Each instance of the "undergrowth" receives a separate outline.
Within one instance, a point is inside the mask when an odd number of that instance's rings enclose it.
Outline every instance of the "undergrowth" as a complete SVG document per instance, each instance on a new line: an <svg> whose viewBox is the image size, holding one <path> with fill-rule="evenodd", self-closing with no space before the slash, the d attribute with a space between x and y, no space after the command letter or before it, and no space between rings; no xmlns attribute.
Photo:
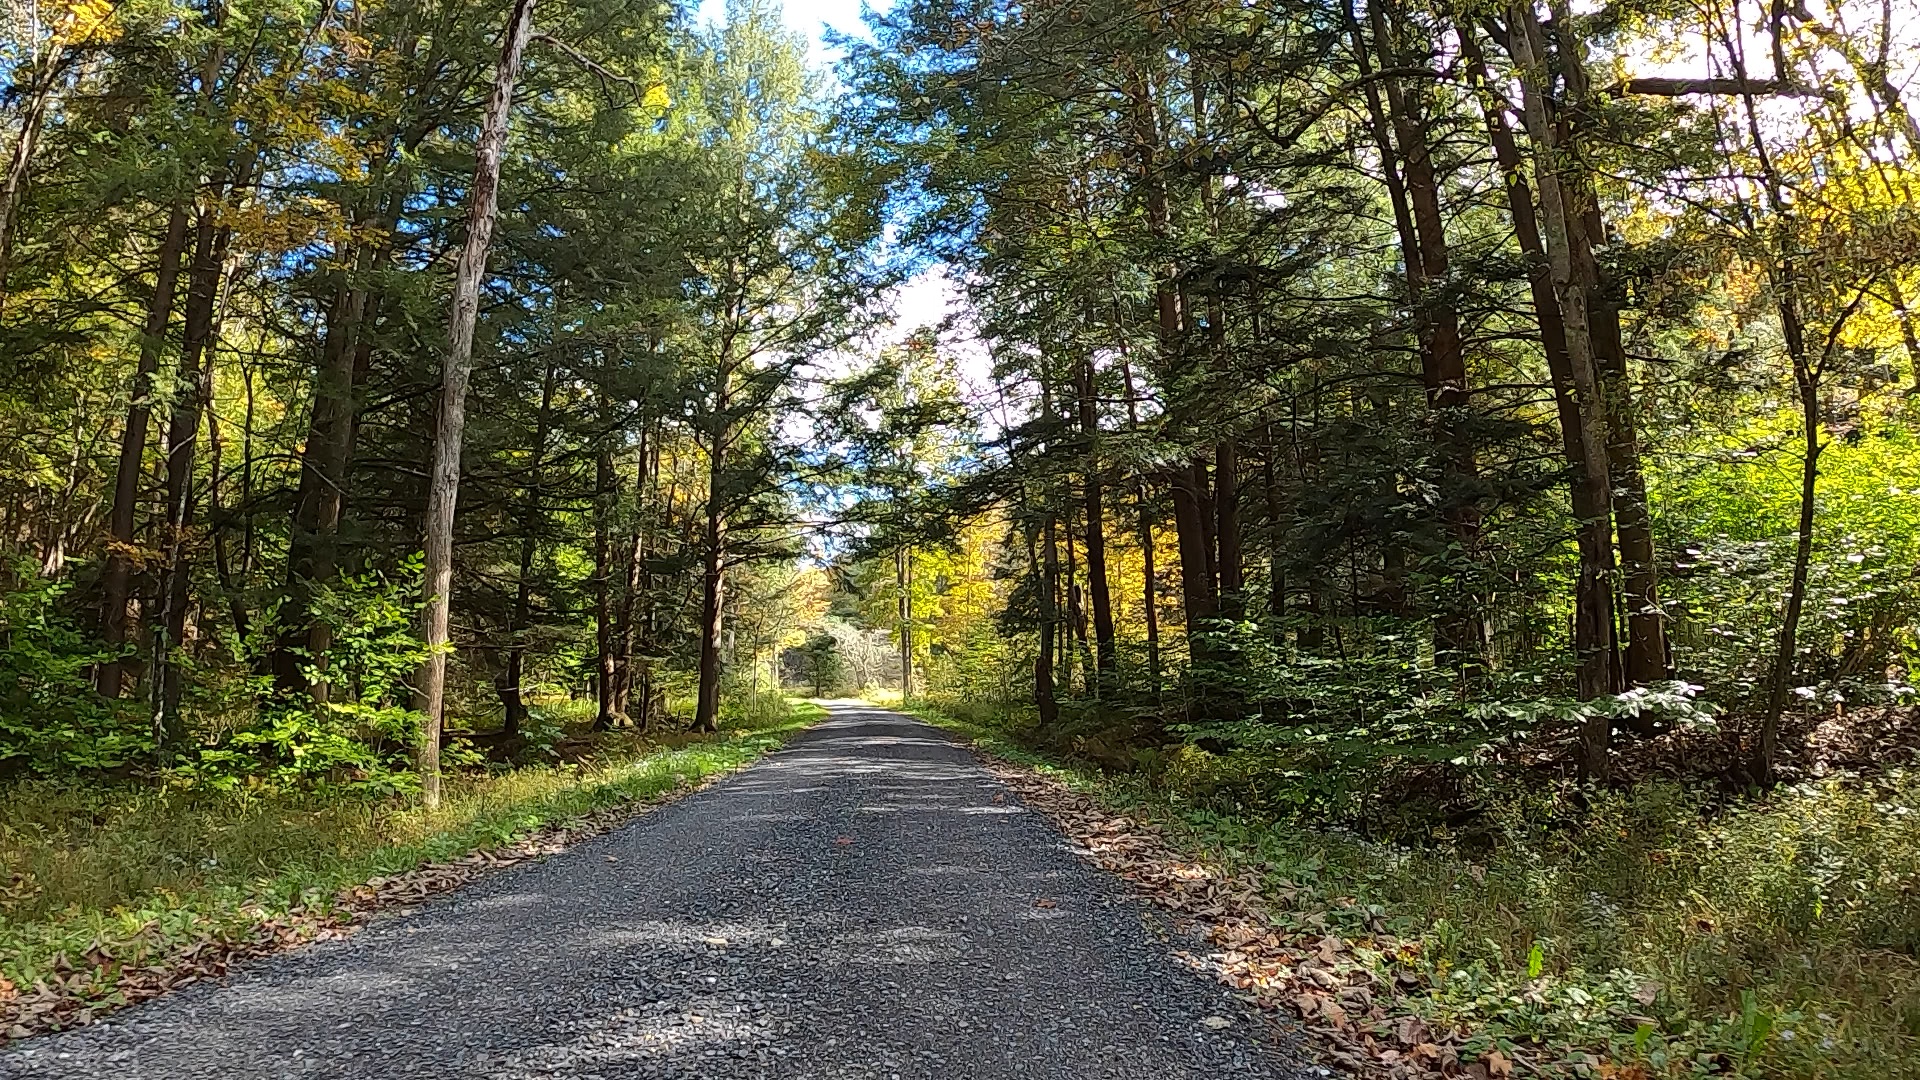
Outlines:
<svg viewBox="0 0 1920 1080"><path fill-rule="evenodd" d="M969 702L913 702L913 710L1019 762L1039 768L1112 807L1159 822L1179 846L1229 867L1257 869L1277 917L1303 931L1360 937L1383 929L1417 943L1425 990L1415 1000L1430 1023L1461 1023L1512 1043L1528 1062L1561 1064L1573 1075L1612 1075L1600 1063L1637 1070L1616 1075L1781 1077L1797 1080L1879 1080L1920 1075L1920 771L1894 771L1872 779L1834 778L1778 790L1768 797L1713 805L1675 784L1650 781L1619 792L1562 785L1533 790L1515 778L1478 777L1481 816L1470 838L1439 825L1385 840L1299 812L1257 808L1204 780L1232 760L1189 746L1158 770L1115 773L1041 746L1020 719Z"/></svg>
<svg viewBox="0 0 1920 1080"><path fill-rule="evenodd" d="M123 962L164 953L193 940L229 936L300 906L327 906L341 889L371 878L503 845L536 830L616 805L648 801L750 762L823 714L816 706L800 704L788 709L761 709L753 719L727 724L717 736L602 734L578 760L446 776L441 809L428 813L408 798L310 788L225 791L203 787L128 784L88 786L29 779L0 789L0 928L0 977L24 988L51 977L100 943L110 944Z"/></svg>

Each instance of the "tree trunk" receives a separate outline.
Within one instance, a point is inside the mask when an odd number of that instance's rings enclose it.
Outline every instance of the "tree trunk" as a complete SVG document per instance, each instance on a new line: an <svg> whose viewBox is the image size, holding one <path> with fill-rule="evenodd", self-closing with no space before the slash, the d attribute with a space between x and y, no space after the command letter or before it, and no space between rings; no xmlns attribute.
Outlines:
<svg viewBox="0 0 1920 1080"><path fill-rule="evenodd" d="M1479 90L1489 135L1502 176L1517 240L1527 260L1529 286L1554 391L1564 454L1571 471L1570 494L1579 557L1573 629L1577 692L1583 700L1612 693L1619 683L1611 519L1603 498L1611 485L1606 464L1589 461L1583 433L1586 423L1577 394L1563 323L1533 201L1533 193L1524 176L1522 158L1499 101L1485 92L1486 70L1476 35L1462 26L1460 36L1471 80Z"/></svg>
<svg viewBox="0 0 1920 1080"><path fill-rule="evenodd" d="M515 599L509 623L507 662L498 689L503 709L503 735L509 738L518 736L528 715L524 694L526 641L525 636L531 622L532 574L539 538L534 526L543 486L542 472L546 446L550 433L557 369L551 352L544 367L535 435L525 488L527 496L523 504L520 523L523 530L518 558Z"/></svg>
<svg viewBox="0 0 1920 1080"><path fill-rule="evenodd" d="M1439 290L1451 270L1438 182L1431 160L1431 139L1423 110L1396 78L1383 79L1390 129L1378 132L1386 171L1393 174L1397 159L1409 214L1395 218L1403 229L1402 244L1428 407L1434 418L1434 439L1440 462L1441 515L1460 551L1471 556L1481 527L1472 492L1476 466L1474 448L1461 426L1470 397L1458 312ZM1487 629L1476 598L1456 595L1443 602L1435 647L1463 672L1483 667L1487 660ZM1381 0L1368 3L1375 49L1384 70L1401 67ZM1370 107L1378 109L1378 97L1369 93Z"/></svg>
<svg viewBox="0 0 1920 1080"><path fill-rule="evenodd" d="M1604 471L1596 465L1608 461L1604 407L1593 357L1586 288L1575 269L1571 238L1571 211L1565 199L1559 173L1561 151L1548 116L1544 89L1546 74L1540 26L1532 8L1516 3L1509 9L1510 45L1520 69L1525 121L1533 143L1535 178L1541 200L1545 243L1555 299L1560 315L1579 415L1583 460L1589 463L1587 481L1592 509L1612 520L1611 490ZM1582 773L1588 778L1603 783L1610 778L1611 719L1597 713L1582 721L1579 734ZM1583 686L1583 696L1598 697L1593 686Z"/></svg>
<svg viewBox="0 0 1920 1080"><path fill-rule="evenodd" d="M1083 503L1088 589L1092 611L1096 664L1102 682L1113 671L1116 661L1116 636L1107 566L1106 543L1104 531L1104 505L1098 443L1100 436L1092 359L1088 356L1082 359L1078 382L1078 417L1082 436L1086 443Z"/></svg>
<svg viewBox="0 0 1920 1080"><path fill-rule="evenodd" d="M1238 470L1238 447L1235 439L1221 439L1216 448L1215 485L1214 500L1215 504L1219 613L1225 618L1237 621L1245 615L1244 579L1244 558L1240 520Z"/></svg>
<svg viewBox="0 0 1920 1080"><path fill-rule="evenodd" d="M603 448L596 456L593 553L594 565L594 613L596 660L595 672L596 718L592 728L596 730L610 730L617 721L613 702L615 671L613 651L611 526L612 506L617 497L615 477L611 453Z"/></svg>
<svg viewBox="0 0 1920 1080"><path fill-rule="evenodd" d="M1170 479L1187 635L1192 659L1197 662L1209 655L1204 640L1205 628L1215 615L1213 584L1207 555L1202 503L1196 492L1193 469L1177 471Z"/></svg>
<svg viewBox="0 0 1920 1080"><path fill-rule="evenodd" d="M108 550L103 576L102 636L109 649L118 653L129 639L128 610L136 551L134 544L135 515L144 471L144 458L154 390L154 379L176 297L180 265L187 232L187 207L182 201L170 210L147 316L126 424L123 429L109 528ZM117 658L102 665L97 677L98 691L108 698L120 696L125 674L123 660Z"/></svg>
<svg viewBox="0 0 1920 1080"><path fill-rule="evenodd" d="M1286 582L1283 559L1282 504L1278 479L1278 446L1273 434L1272 423L1267 423L1265 435L1266 444L1263 465L1263 489L1267 517L1268 591L1267 609L1270 622L1270 637L1276 645L1285 646Z"/></svg>
<svg viewBox="0 0 1920 1080"><path fill-rule="evenodd" d="M325 332L313 384L313 397L289 536L285 600L279 614L279 631L270 665L279 694L307 692L323 700L327 689L324 679L309 680L304 664L324 672L331 643L331 628L309 617L312 589L333 579L338 567L338 535L343 517L357 423L358 395L371 359L371 342L365 339L378 307L365 278L391 258L391 242L377 249L363 243L355 250L353 271L341 271L328 309ZM381 224L397 222L404 195L391 193Z"/></svg>
<svg viewBox="0 0 1920 1080"><path fill-rule="evenodd" d="M1055 652L1060 622L1057 606L1059 567L1056 543L1055 515L1048 509L1042 528L1043 558L1042 573L1038 582L1041 618L1039 652L1035 667L1035 697L1041 731L1051 733L1059 721L1055 684Z"/></svg>
<svg viewBox="0 0 1920 1080"><path fill-rule="evenodd" d="M901 691L903 704L913 695L913 641L912 626L913 612L911 596L911 553L906 547L896 550L896 581L899 628L899 666Z"/></svg>
<svg viewBox="0 0 1920 1080"><path fill-rule="evenodd" d="M453 572L453 521L459 486L466 399L472 364L472 351L483 277L496 213L498 180L509 127L512 94L532 24L533 0L516 0L504 36L504 42L476 151L476 166L470 200L466 238L457 264L448 349L443 374L429 484L425 542L423 636L428 655L418 679L417 706L424 716L419 759L424 803L431 810L440 803L440 749L445 691L446 660L450 645L450 607Z"/></svg>
<svg viewBox="0 0 1920 1080"><path fill-rule="evenodd" d="M710 433L709 480L705 514L702 577L702 607L695 728L704 732L718 731L721 675L720 640L724 623L725 555L728 523L725 509L727 456L731 422L728 417L730 406L731 356L722 355L720 384L716 399L714 430Z"/></svg>
<svg viewBox="0 0 1920 1080"><path fill-rule="evenodd" d="M638 721L633 720L631 703L636 665L635 648L636 644L635 613L642 582L644 553L642 524L648 490L649 429L647 420L640 423L640 437L633 480L632 527L622 553L622 565L625 572L615 624L615 670L614 707L616 713L643 728L647 725L644 713L645 699L642 700L642 715Z"/></svg>
<svg viewBox="0 0 1920 1080"><path fill-rule="evenodd" d="M1596 199L1585 183L1577 185L1583 212L1575 219L1579 227L1573 240L1576 265L1588 288L1595 360L1604 406L1608 440L1608 472L1626 603L1627 639L1622 655L1624 684L1638 686L1667 679L1669 672L1665 619L1659 597L1659 576L1654 543L1652 517L1640 455L1637 417L1617 306L1591 248L1604 234ZM1653 734L1651 713L1628 720L1643 734Z"/></svg>
<svg viewBox="0 0 1920 1080"><path fill-rule="evenodd" d="M182 646L190 597L190 570L187 535L193 520L192 486L202 405L212 374L211 331L224 253L211 208L200 211L184 312L184 338L167 435L165 479L166 504L157 624L152 646L151 684L152 732L161 762L167 763L186 734L180 708L184 684L173 652Z"/></svg>
<svg viewBox="0 0 1920 1080"><path fill-rule="evenodd" d="M1157 603L1157 573L1152 511L1147 492L1148 479L1143 474L1137 478L1136 490L1138 539L1142 549L1143 567L1143 616L1145 624L1149 671L1155 696L1159 696L1162 685L1162 671L1160 637ZM1123 344L1121 355L1123 381L1128 413L1129 431L1137 431L1139 424L1137 404L1129 357Z"/></svg>
<svg viewBox="0 0 1920 1080"><path fill-rule="evenodd" d="M1790 294L1781 303L1789 350L1793 357L1795 381L1802 411L1803 459L1794 561L1772 674L1767 711L1754 755L1753 774L1760 787L1771 787L1777 780L1778 733L1794 677L1798 628L1805 604L1815 519L1819 456L1824 448L1820 438L1822 414L1818 374L1809 361L1795 301Z"/></svg>

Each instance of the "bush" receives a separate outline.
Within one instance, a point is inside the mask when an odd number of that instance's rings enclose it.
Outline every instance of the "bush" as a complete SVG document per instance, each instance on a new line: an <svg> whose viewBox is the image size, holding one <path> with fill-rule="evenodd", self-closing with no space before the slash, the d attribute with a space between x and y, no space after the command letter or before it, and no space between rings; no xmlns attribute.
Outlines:
<svg viewBox="0 0 1920 1080"><path fill-rule="evenodd" d="M25 771L46 775L117 768L152 758L153 742L146 720L135 708L105 700L93 691L91 669L112 657L62 615L59 603L72 586L40 579L31 563L0 567L0 772Z"/></svg>
<svg viewBox="0 0 1920 1080"><path fill-rule="evenodd" d="M342 577L317 591L311 610L334 631L326 668L307 666L307 679L328 683L330 700L317 704L306 693L264 701L254 722L222 734L177 770L177 777L187 782L221 789L329 784L386 792L414 791L413 753L421 734L423 717L412 708L411 691L405 680L421 666L427 654L417 635L419 559L404 564L398 580L373 571ZM448 760L449 765L478 760L455 752Z"/></svg>

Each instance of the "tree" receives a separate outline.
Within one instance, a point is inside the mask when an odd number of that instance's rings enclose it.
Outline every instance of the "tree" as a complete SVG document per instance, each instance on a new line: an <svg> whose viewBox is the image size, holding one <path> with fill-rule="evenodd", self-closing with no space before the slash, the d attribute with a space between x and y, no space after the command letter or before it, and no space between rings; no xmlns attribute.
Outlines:
<svg viewBox="0 0 1920 1080"><path fill-rule="evenodd" d="M437 808L440 797L440 748L453 577L453 520L460 482L462 441L480 289L493 231L501 164L507 142L514 85L532 28L533 0L516 0L503 35L502 50L477 147L473 184L468 197L467 231L456 270L448 348L444 359L426 517L423 637L428 656L419 677L419 707L424 716L420 758L423 800L428 809Z"/></svg>

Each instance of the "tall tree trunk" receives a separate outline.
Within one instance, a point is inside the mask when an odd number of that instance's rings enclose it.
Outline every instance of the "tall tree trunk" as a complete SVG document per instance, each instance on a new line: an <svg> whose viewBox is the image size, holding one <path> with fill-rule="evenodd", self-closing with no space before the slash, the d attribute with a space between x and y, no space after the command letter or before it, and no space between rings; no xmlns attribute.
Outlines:
<svg viewBox="0 0 1920 1080"><path fill-rule="evenodd" d="M457 264L448 348L443 373L429 485L425 541L423 636L428 655L418 679L417 704L424 717L419 759L423 801L429 810L440 803L440 755L447 654L450 649L450 607L453 573L453 521L459 488L467 390L471 375L473 342L484 273L496 212L498 180L509 127L511 100L523 53L532 29L533 0L516 0L504 34L504 41L476 151L476 167L470 195L466 238Z"/></svg>
<svg viewBox="0 0 1920 1080"><path fill-rule="evenodd" d="M896 574L897 608L899 624L899 666L901 691L903 704L913 695L913 634L912 629L913 611L911 595L912 576L910 551L904 546L896 550Z"/></svg>
<svg viewBox="0 0 1920 1080"><path fill-rule="evenodd" d="M1791 689L1796 664L1797 636L1805 605L1815 520L1819 458L1824 448L1821 438L1822 416L1819 373L1809 359L1796 299L1789 290L1780 303L1802 416L1803 456L1794 557L1785 609L1780 627L1769 692L1768 707L1753 756L1753 776L1759 785L1770 788L1777 779L1778 733Z"/></svg>
<svg viewBox="0 0 1920 1080"><path fill-rule="evenodd" d="M1509 8L1510 46L1520 70L1524 117L1533 145L1535 179L1541 202L1545 245L1579 413L1583 461L1589 462L1588 485L1592 509L1612 520L1611 489L1597 463L1607 462L1608 451L1603 399L1598 382L1589 322L1587 289L1573 263L1571 209L1567 204L1559 172L1562 154L1546 107L1546 71L1540 26L1533 8L1517 2ZM1579 732L1582 774L1604 784L1610 777L1611 719L1596 713L1583 721ZM1582 686L1583 696L1598 697L1593 686Z"/></svg>
<svg viewBox="0 0 1920 1080"><path fill-rule="evenodd" d="M1387 119L1391 132L1381 130L1378 137L1388 174L1399 168L1409 214L1395 219L1404 230L1402 244L1428 407L1434 418L1434 437L1441 465L1440 486L1443 519L1460 550L1471 555L1481 526L1473 499L1473 479L1477 469L1473 445L1463 430L1464 413L1471 400L1457 310L1441 290L1451 269L1438 181L1431 159L1431 139L1422 104L1394 77L1381 80L1387 99ZM1483 667L1487 659L1487 630L1477 598L1456 595L1444 602L1435 646L1464 672ZM1384 71L1402 67L1381 0L1371 0L1368 6L1376 52ZM1379 98L1369 93L1370 106L1377 110Z"/></svg>
<svg viewBox="0 0 1920 1080"><path fill-rule="evenodd" d="M1589 324L1608 437L1608 465L1627 610L1627 639L1622 658L1625 684L1635 686L1665 679L1670 673L1665 621L1659 598L1659 579L1650 506L1640 457L1637 416L1614 289L1593 250L1606 242L1606 230L1590 173L1569 171L1570 180L1564 187L1575 272L1583 281L1589 300ZM1571 118L1591 93L1579 40L1566 31L1572 16L1563 0L1554 0L1557 61L1571 105L1555 121L1563 165L1572 161L1576 137ZM1653 734L1655 717L1647 713L1628 722L1644 734Z"/></svg>
<svg viewBox="0 0 1920 1080"><path fill-rule="evenodd" d="M1238 445L1235 439L1222 438L1216 448L1215 485L1214 492L1220 615L1237 621L1245 615L1244 578L1244 558L1240 519Z"/></svg>
<svg viewBox="0 0 1920 1080"><path fill-rule="evenodd" d="M695 729L706 732L717 731L722 671L720 645L724 624L726 549L729 525L726 510L728 457L733 429L732 410L733 342L730 336L723 345L719 364L712 427L709 433L709 468L703 541L702 602Z"/></svg>
<svg viewBox="0 0 1920 1080"><path fill-rule="evenodd" d="M509 622L507 660L498 688L503 710L503 735L509 738L518 736L528 715L524 694L527 642L525 638L530 625L533 587L532 573L540 536L534 527L542 494L545 451L550 432L557 371L554 355L550 352L544 366L534 442L528 466L524 500L521 513L522 534L517 566L515 599Z"/></svg>
<svg viewBox="0 0 1920 1080"><path fill-rule="evenodd" d="M1187 634L1192 658L1197 662L1209 654L1205 644L1206 627L1215 615L1214 594L1206 547L1206 529L1203 522L1204 510L1195 488L1194 470L1177 471L1170 479Z"/></svg>
<svg viewBox="0 0 1920 1080"><path fill-rule="evenodd" d="M1279 485L1277 460L1279 449L1272 430L1272 423L1267 423L1265 437L1266 446L1263 464L1263 488L1267 515L1268 591L1268 614L1271 624L1270 634L1275 644L1284 646L1287 586L1283 560L1282 503Z"/></svg>
<svg viewBox="0 0 1920 1080"><path fill-rule="evenodd" d="M1036 666L1036 699L1042 731L1051 732L1058 721L1055 668L1063 624L1059 611L1058 596L1060 575L1056 516L1049 506L1045 516L1042 531L1042 575L1040 583L1041 613L1040 651Z"/></svg>
<svg viewBox="0 0 1920 1080"><path fill-rule="evenodd" d="M655 609L650 561L653 556L654 524L650 515L638 518L639 526L635 541L637 553L635 576L637 599L635 663L637 685L640 691L640 717L637 723L642 731L649 730L656 719L653 655L655 644ZM657 495L661 452L661 422L654 418L642 458L642 478L638 488L641 498L651 500ZM670 493L661 508L663 526L671 523L672 500Z"/></svg>
<svg viewBox="0 0 1920 1080"><path fill-rule="evenodd" d="M1801 301L1800 255L1804 242L1797 229L1795 209L1765 140L1755 99L1749 91L1742 100L1753 151L1758 161L1772 223L1775 260L1768 273L1781 323L1783 340L1790 358L1801 417L1803 456L1794 560L1774 661L1767 711L1753 754L1752 773L1759 786L1770 787L1777 781L1778 735L1795 672L1798 628L1804 612L1817 506L1816 499L1823 426L1822 377L1847 320L1865 294L1863 289L1833 324L1817 360L1809 350ZM1784 6L1775 3L1772 12L1777 72L1785 70L1779 53ZM1747 82L1743 64L1735 69L1743 83Z"/></svg>
<svg viewBox="0 0 1920 1080"><path fill-rule="evenodd" d="M176 298L182 252L186 242L188 216L185 202L177 202L170 211L159 254L154 290L149 304L129 410L122 435L109 528L108 550L103 576L102 637L110 650L120 651L129 639L128 606L135 555L134 532L158 364ZM120 695L125 677L124 662L118 658L102 666L96 679L99 692L111 699Z"/></svg>
<svg viewBox="0 0 1920 1080"><path fill-rule="evenodd" d="M643 537L645 506L648 495L649 423L644 418L639 425L640 437L633 480L632 525L622 552L622 566L625 571L615 623L615 670L614 707L616 714L632 720L631 701L638 661L635 654L637 636L635 624L636 607L642 586L644 552ZM642 728L646 727L645 700L643 696L641 717L635 722Z"/></svg>
<svg viewBox="0 0 1920 1080"><path fill-rule="evenodd" d="M1083 502L1088 589L1092 612L1097 670L1102 680L1114 670L1116 659L1116 636L1107 566L1103 491L1099 451L1100 434L1092 357L1082 357L1077 383L1079 427L1086 444Z"/></svg>
<svg viewBox="0 0 1920 1080"><path fill-rule="evenodd" d="M1147 489L1149 479L1143 474L1138 476L1135 487L1138 541L1141 545L1143 564L1143 583L1142 598L1149 671L1155 696L1159 696L1162 685L1162 670L1157 588L1157 573L1152 510ZM1137 431L1139 427L1137 401L1128 353L1123 343L1121 357L1124 392L1127 404L1129 431Z"/></svg>
<svg viewBox="0 0 1920 1080"><path fill-rule="evenodd" d="M614 469L610 451L603 449L596 456L593 553L594 565L594 615L596 658L595 672L596 718L593 726L595 730L610 730L617 721L613 705L615 670L613 651L611 521L613 505L617 497Z"/></svg>
<svg viewBox="0 0 1920 1080"><path fill-rule="evenodd" d="M300 455L301 471L289 533L286 596L278 615L282 628L270 661L276 690L285 694L301 692L322 696L321 680L309 681L306 664L324 668L328 632L309 614L313 588L330 580L336 567L335 542L342 511L351 448L350 415L353 410L355 353L353 341L366 293L346 283L343 271L328 311L321 357L316 369L308 430Z"/></svg>
<svg viewBox="0 0 1920 1080"><path fill-rule="evenodd" d="M366 278L386 262L391 250L390 243L377 249L361 242L355 250L353 270L339 272L328 310L320 357L316 367L308 429L300 457L300 477L289 534L285 601L280 609L278 638L270 663L278 693L306 692L324 700L326 684L323 678L308 679L307 665L323 673L331 643L331 628L308 614L313 590L331 580L338 570L338 535L344 511L356 427L359 390L370 361L371 342L365 339L376 305ZM390 196L391 216L380 219L383 225L398 219L398 198Z"/></svg>
<svg viewBox="0 0 1920 1080"><path fill-rule="evenodd" d="M212 207L199 212L184 315L184 339L168 430L165 476L166 507L161 572L158 589L159 609L152 646L151 712L153 737L162 762L169 761L186 734L180 711L184 683L174 652L182 646L190 598L190 569L187 534L193 522L193 477L202 405L210 382L212 353L210 338L224 252L220 250Z"/></svg>
<svg viewBox="0 0 1920 1080"><path fill-rule="evenodd" d="M1479 90L1490 138L1502 176L1517 241L1527 259L1529 287L1554 392L1564 455L1571 471L1570 494L1579 557L1573 629L1577 691L1584 700L1611 693L1619 684L1611 519L1605 503L1611 480L1606 464L1590 461L1582 432L1586 429L1548 258L1543 246L1531 188L1523 174L1523 160L1499 100L1486 91L1486 68L1477 37L1466 27L1459 29L1471 81Z"/></svg>

